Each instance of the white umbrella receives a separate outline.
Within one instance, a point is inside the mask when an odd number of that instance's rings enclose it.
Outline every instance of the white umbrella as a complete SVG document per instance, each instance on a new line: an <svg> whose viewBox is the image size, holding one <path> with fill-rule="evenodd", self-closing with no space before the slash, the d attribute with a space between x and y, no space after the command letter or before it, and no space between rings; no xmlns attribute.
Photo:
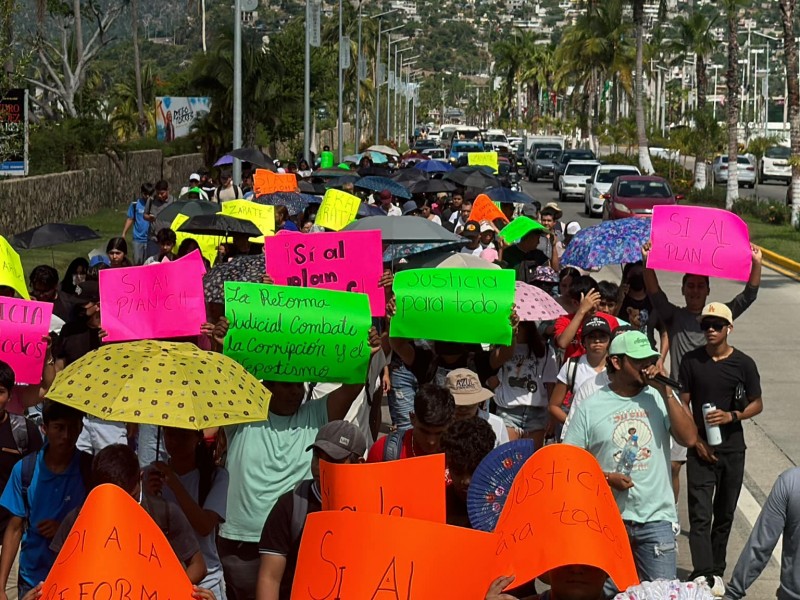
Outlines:
<svg viewBox="0 0 800 600"><path fill-rule="evenodd" d="M372 145L366 150L378 152L390 156L395 156L400 157L399 153L394 149L385 145Z"/></svg>

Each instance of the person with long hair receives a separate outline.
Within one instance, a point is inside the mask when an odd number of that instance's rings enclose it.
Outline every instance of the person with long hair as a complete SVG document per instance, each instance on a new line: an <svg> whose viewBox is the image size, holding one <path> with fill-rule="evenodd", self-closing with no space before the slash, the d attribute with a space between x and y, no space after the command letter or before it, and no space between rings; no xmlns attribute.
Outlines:
<svg viewBox="0 0 800 600"><path fill-rule="evenodd" d="M60 284L60 291L67 294L76 295L76 286L85 281L89 265L88 260L82 257L76 257L69 265Z"/></svg>
<svg viewBox="0 0 800 600"><path fill-rule="evenodd" d="M110 268L127 267L132 266L130 261L127 256L128 252L128 248L126 240L121 237L115 237L110 239L106 247L106 251L110 264Z"/></svg>

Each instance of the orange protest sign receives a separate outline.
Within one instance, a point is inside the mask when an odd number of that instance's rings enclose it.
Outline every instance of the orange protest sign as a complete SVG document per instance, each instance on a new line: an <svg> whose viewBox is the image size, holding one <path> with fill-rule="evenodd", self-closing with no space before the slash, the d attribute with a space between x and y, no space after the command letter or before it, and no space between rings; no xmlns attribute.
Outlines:
<svg viewBox="0 0 800 600"><path fill-rule="evenodd" d="M621 590L639 583L625 527L610 488L596 459L585 450L564 444L544 446L526 462L515 478L495 530L499 537L497 555L511 561L518 582L527 581L554 568L570 564L587 564L604 570Z"/></svg>
<svg viewBox="0 0 800 600"><path fill-rule="evenodd" d="M275 173L265 169L256 169L254 176L254 188L255 196L279 192L298 192L297 177L291 173Z"/></svg>
<svg viewBox="0 0 800 600"><path fill-rule="evenodd" d="M157 598L177 600L191 598L192 586L182 566L160 528L134 499L120 487L106 483L96 488L90 493L62 547L42 589L42 600L82 600L118 598L122 599Z"/></svg>
<svg viewBox="0 0 800 600"><path fill-rule="evenodd" d="M338 464L320 461L320 485L323 510L337 510L373 513L426 520L444 524L446 518L445 479L445 466L444 453L402 460L367 464ZM425 494L418 491L425 490Z"/></svg>
<svg viewBox="0 0 800 600"><path fill-rule="evenodd" d="M479 194L473 203L473 207L468 220L480 222L485 221L493 222L496 219L501 219L508 224L508 219L486 194Z"/></svg>
<svg viewBox="0 0 800 600"><path fill-rule="evenodd" d="M349 599L378 599L429 600L434 597L440 600L461 600L465 598L483 598L491 582L499 575L509 573L493 554L498 539L495 534L413 519L365 513L322 511L308 515L301 541L290 600Z"/></svg>

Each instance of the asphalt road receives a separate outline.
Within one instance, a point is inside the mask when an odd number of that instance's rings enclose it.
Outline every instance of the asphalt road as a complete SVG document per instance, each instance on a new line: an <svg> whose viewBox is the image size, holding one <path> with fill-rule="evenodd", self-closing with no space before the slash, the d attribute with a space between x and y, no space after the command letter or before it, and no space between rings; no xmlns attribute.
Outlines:
<svg viewBox="0 0 800 600"><path fill-rule="evenodd" d="M800 415L795 395L797 361L794 335L800 330L800 290L797 282L768 269L764 269L758 300L736 323L731 337L733 345L753 357L760 371L765 409L761 415L745 424L745 434L748 447L745 485L740 500L729 545L727 580L749 535L759 511L777 476L784 470L797 464L800 459L800 440L795 419ZM750 589L748 597L761 599L774 598L779 579L779 562L773 558L759 580ZM683 531L679 539L679 566L683 577L687 576L691 566L687 536L688 520L685 491L680 498L680 515ZM600 219L584 217L582 201L569 201L560 204L564 214L562 222L577 221L584 227L597 224ZM728 301L741 291L743 285L736 281L712 280L710 300ZM525 181L522 189L544 205L557 199L557 192L552 190L550 181L532 183ZM681 304L680 274L659 272L660 284L674 303ZM785 194L785 185L759 185L761 194L781 199ZM619 282L620 268L604 268L596 277ZM781 556L779 548L772 557ZM751 190L742 190L744 196Z"/></svg>

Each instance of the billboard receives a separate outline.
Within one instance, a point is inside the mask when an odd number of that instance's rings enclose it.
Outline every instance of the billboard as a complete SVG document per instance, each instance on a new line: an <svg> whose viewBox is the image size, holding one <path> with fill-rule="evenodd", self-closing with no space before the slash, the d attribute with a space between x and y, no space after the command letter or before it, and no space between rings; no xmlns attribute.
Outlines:
<svg viewBox="0 0 800 600"><path fill-rule="evenodd" d="M210 111L210 98L206 97L156 97L156 116L157 138L160 141L170 142L177 138L189 135L191 128L195 121Z"/></svg>
<svg viewBox="0 0 800 600"><path fill-rule="evenodd" d="M27 89L12 89L0 94L0 176L23 176L28 174L28 129L27 106Z"/></svg>

